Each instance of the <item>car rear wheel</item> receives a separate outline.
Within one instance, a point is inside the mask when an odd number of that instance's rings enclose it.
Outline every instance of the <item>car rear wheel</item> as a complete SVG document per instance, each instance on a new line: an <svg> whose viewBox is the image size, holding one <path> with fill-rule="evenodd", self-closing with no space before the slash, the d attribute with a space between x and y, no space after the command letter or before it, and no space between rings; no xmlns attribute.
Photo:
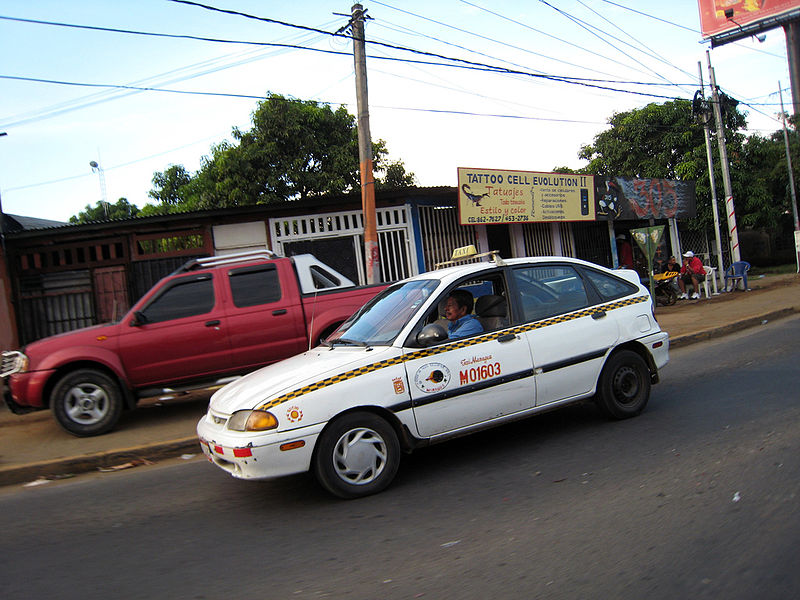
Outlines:
<svg viewBox="0 0 800 600"><path fill-rule="evenodd" d="M608 360L601 374L598 388L597 403L600 409L609 417L615 419L623 419L639 415L644 409L648 401L651 387L650 372L644 359L638 353L628 350L623 350L612 355Z"/></svg>
<svg viewBox="0 0 800 600"><path fill-rule="evenodd" d="M107 432L112 429L119 419L123 408L121 392L118 385L111 377L100 371L93 369L80 369L67 374L57 382L51 396L51 406L57 421L65 430L77 436L84 437L99 435Z"/></svg>
<svg viewBox="0 0 800 600"><path fill-rule="evenodd" d="M343 498L356 498L380 492L390 484L398 469L400 457L400 446L396 433L390 424L380 417L371 413L360 412L347 414L331 423L323 433L316 451L314 461L314 472L317 479L323 487L336 496Z"/></svg>

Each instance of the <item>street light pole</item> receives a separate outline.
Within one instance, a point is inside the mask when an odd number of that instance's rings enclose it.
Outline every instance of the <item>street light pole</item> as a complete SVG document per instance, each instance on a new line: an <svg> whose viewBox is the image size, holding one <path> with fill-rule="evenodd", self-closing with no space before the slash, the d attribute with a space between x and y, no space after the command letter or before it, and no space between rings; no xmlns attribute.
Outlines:
<svg viewBox="0 0 800 600"><path fill-rule="evenodd" d="M716 275L721 284L725 272L723 258L719 216L718 211L718 203L715 180L713 156L710 133L709 119L710 119L705 102L704 87L701 62L698 60L698 65L700 80L702 104L701 111L701 116L703 123L709 173L709 179L711 190L712 210L715 232L715 238L717 249L717 271Z"/></svg>
<svg viewBox="0 0 800 600"><path fill-rule="evenodd" d="M108 218L108 205L106 189L106 184L104 172L102 168L97 161L92 160L89 164L92 169L92 171L98 173L99 177L100 184L101 190L101 201L103 206L105 217Z"/></svg>
<svg viewBox="0 0 800 600"><path fill-rule="evenodd" d="M725 137L724 125L714 70L711 64L709 51L707 52L708 68L711 85L712 105L717 127L717 134L724 188L726 196L726 212L731 252L731 262L737 262L741 260L734 204Z"/></svg>
<svg viewBox="0 0 800 600"><path fill-rule="evenodd" d="M791 160L788 133L786 123L786 114L784 110L783 98L780 81L778 83L781 106L781 113L788 171L792 202L794 225L796 264L797 264L797 272L800 273L800 222L798 218L797 200L796 195L792 164Z"/></svg>

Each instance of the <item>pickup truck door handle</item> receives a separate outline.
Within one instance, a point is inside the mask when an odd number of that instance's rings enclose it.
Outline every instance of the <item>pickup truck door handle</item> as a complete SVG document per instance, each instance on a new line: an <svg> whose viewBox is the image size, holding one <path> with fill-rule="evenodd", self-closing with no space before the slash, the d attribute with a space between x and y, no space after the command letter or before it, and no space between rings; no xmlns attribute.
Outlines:
<svg viewBox="0 0 800 600"><path fill-rule="evenodd" d="M287 313L287 309L277 309L272 311L272 315L275 316L282 315Z"/></svg>
<svg viewBox="0 0 800 600"><path fill-rule="evenodd" d="M592 315L591 315L594 320L598 320L605 317L607 313L604 311L599 311L592 313Z"/></svg>
<svg viewBox="0 0 800 600"><path fill-rule="evenodd" d="M205 324L206 327L212 327L220 325L220 320L209 320L211 321L207 321Z"/></svg>
<svg viewBox="0 0 800 600"><path fill-rule="evenodd" d="M518 338L515 334L509 333L510 334L505 334L498 337L497 341L501 343L509 342L514 340Z"/></svg>

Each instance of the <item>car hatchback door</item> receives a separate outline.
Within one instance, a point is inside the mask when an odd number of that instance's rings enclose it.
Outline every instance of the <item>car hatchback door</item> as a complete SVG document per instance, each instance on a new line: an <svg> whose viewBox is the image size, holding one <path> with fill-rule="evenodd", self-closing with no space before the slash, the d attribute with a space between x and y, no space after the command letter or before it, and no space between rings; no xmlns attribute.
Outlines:
<svg viewBox="0 0 800 600"><path fill-rule="evenodd" d="M599 303L595 293L574 266L565 264L537 264L513 269L513 277L524 319L527 324L525 336L529 344L535 372L538 405L575 397L590 392L595 385L607 353L616 343L619 337L618 323L607 306Z"/></svg>

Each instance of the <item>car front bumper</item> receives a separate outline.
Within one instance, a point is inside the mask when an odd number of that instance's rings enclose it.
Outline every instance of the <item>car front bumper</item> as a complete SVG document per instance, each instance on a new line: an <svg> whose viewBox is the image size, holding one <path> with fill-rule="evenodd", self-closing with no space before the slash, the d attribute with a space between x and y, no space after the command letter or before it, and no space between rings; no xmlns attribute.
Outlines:
<svg viewBox="0 0 800 600"><path fill-rule="evenodd" d="M282 432L238 432L226 430L223 426L216 425L207 413L198 423L197 432L202 450L208 460L234 477L242 479L263 480L309 471L315 444L324 424L313 425Z"/></svg>

